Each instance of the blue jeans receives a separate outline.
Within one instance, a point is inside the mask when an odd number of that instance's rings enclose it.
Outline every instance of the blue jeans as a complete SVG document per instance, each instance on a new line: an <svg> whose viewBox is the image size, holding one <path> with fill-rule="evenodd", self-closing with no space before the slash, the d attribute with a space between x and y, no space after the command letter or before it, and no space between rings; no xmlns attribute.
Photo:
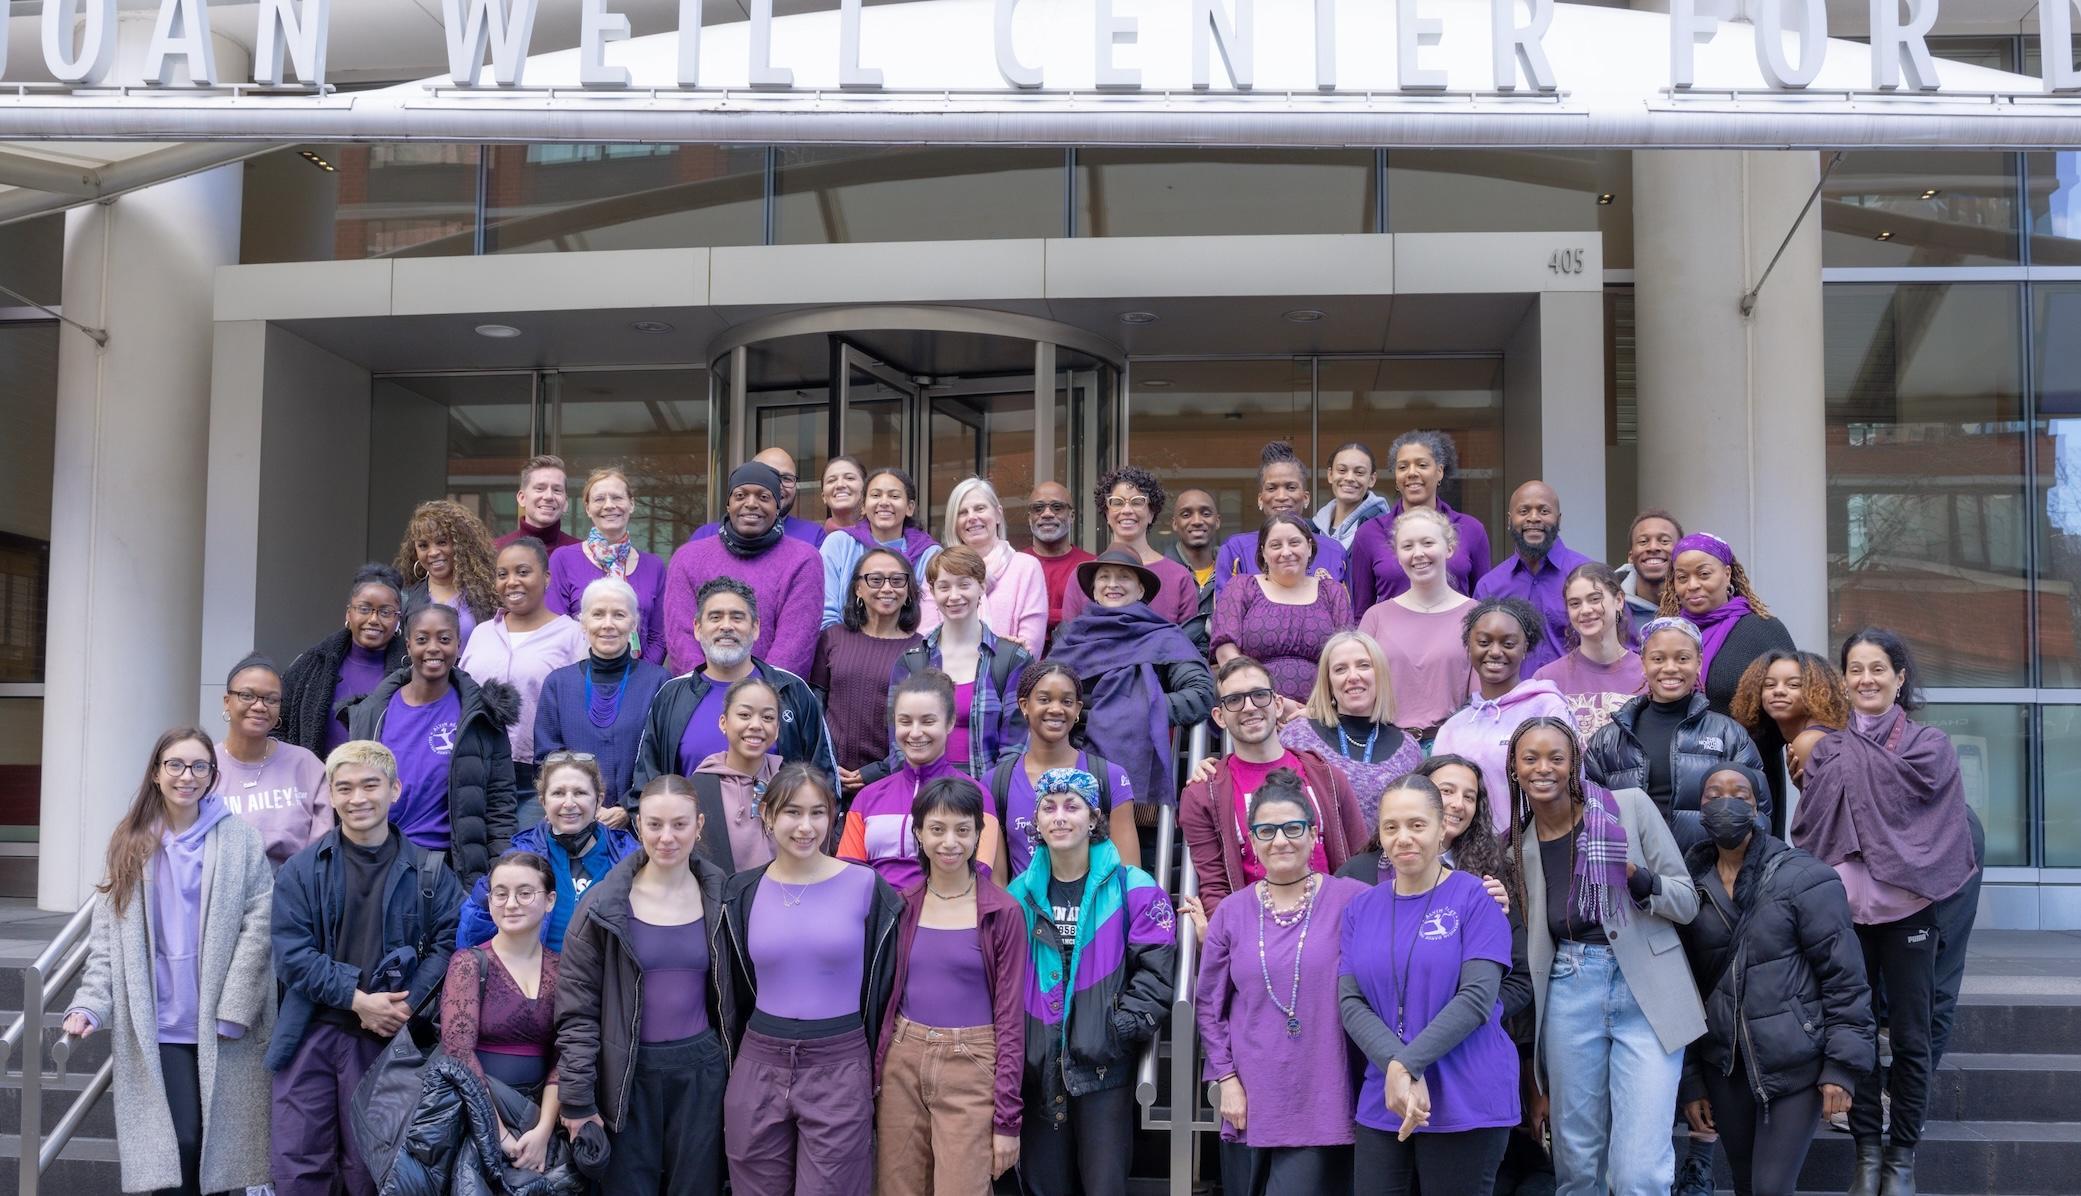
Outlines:
<svg viewBox="0 0 2081 1196"><path fill-rule="evenodd" d="M1549 980L1540 1038L1548 1084L1557 1196L1600 1196L1608 1190L1616 1196L1667 1196L1674 1178L1674 1151L1669 1127L1676 1104L1682 1068L1682 1051L1666 1052L1631 992L1610 947L1562 941L1557 947Z"/></svg>

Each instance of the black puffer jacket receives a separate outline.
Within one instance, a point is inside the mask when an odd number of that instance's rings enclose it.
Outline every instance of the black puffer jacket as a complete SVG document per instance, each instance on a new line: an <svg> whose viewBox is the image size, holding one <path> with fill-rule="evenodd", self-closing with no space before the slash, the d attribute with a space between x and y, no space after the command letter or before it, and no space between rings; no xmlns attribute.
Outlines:
<svg viewBox="0 0 2081 1196"><path fill-rule="evenodd" d="M387 1073L384 1084L359 1088L351 1110L366 1161L384 1196L583 1196L588 1182L572 1163L569 1145L560 1135L552 1140L544 1171L525 1171L509 1165L500 1147L501 1111L513 1122L539 1117L539 1106L499 1084L496 1095L466 1067L437 1049L417 1072Z"/></svg>
<svg viewBox="0 0 2081 1196"><path fill-rule="evenodd" d="M1635 727L1652 699L1645 695L1631 699L1590 740L1585 751L1584 768L1589 778L1609 790L1636 788L1651 794L1682 851L1707 840L1697 817L1704 781L1714 768L1729 761L1763 772L1759 751L1745 729L1731 718L1712 710L1705 694L1694 694L1684 717L1672 738L1674 792L1667 800L1649 790L1649 764ZM1757 795L1766 822L1772 810L1768 794Z"/></svg>
<svg viewBox="0 0 2081 1196"><path fill-rule="evenodd" d="M450 676L460 699L460 716L450 757L447 799L450 828L448 863L466 891L488 871L490 862L507 849L516 827L516 804L508 729L517 718L520 705L518 691L502 681L479 684L458 668ZM393 671L375 690L347 707L349 731L354 739L381 740L384 720L391 697L411 678L410 666Z"/></svg>
<svg viewBox="0 0 2081 1196"><path fill-rule="evenodd" d="M1710 874L1717 868L1718 848L1708 841L1690 849L1685 858L1701 899L1697 918L1678 929L1705 1005L1708 1030L1686 1050L1683 1101L1705 1097L1702 1078L1709 1070L1726 1077L1735 1065L1737 1040L1750 1089L1762 1103L1827 1082L1849 1089L1875 1064L1875 1028L1861 950L1837 872L1806 853L1760 831L1752 837L1730 903Z"/></svg>
<svg viewBox="0 0 2081 1196"><path fill-rule="evenodd" d="M334 710L333 700L339 681L341 666L353 646L349 632L343 627L297 656L282 676L284 701L272 738L302 747L322 757L329 724L342 713ZM385 654L386 671L393 671L406 663L402 637L394 634Z"/></svg>
<svg viewBox="0 0 2081 1196"><path fill-rule="evenodd" d="M629 937L630 895L634 876L648 861L640 849L621 860L584 894L566 932L557 978L556 1036L561 1113L576 1120L597 1113L611 1132L620 1133L626 1116L640 1034L642 968ZM689 860L702 894L704 927L711 960L721 959L721 902L726 873L708 860L695 856ZM719 968L709 967L708 1010L711 1026L725 1026L735 1019L733 997ZM723 1039L726 1064L735 1044Z"/></svg>

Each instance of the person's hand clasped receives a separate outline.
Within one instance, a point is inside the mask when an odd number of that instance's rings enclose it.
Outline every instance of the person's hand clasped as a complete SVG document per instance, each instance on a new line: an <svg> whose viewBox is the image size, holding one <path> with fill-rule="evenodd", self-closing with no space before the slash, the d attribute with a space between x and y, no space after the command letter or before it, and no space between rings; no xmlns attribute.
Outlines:
<svg viewBox="0 0 2081 1196"><path fill-rule="evenodd" d="M409 1020L410 1012L407 992L366 993L356 990L350 1006L365 1030L382 1037L392 1036Z"/></svg>
<svg viewBox="0 0 2081 1196"><path fill-rule="evenodd" d="M514 1148L507 1152L509 1159L515 1167L523 1171L540 1172L546 1169L549 1147L554 1129L554 1125L541 1125L511 1140Z"/></svg>
<svg viewBox="0 0 2081 1196"><path fill-rule="evenodd" d="M1397 1059L1390 1063L1386 1076L1385 1094L1387 1107L1402 1119L1397 1139L1403 1142L1429 1122L1430 1102L1426 1081L1413 1077Z"/></svg>
<svg viewBox="0 0 2081 1196"><path fill-rule="evenodd" d="M1231 1076L1219 1081L1219 1115L1239 1132L1246 1131L1247 1098L1239 1077Z"/></svg>

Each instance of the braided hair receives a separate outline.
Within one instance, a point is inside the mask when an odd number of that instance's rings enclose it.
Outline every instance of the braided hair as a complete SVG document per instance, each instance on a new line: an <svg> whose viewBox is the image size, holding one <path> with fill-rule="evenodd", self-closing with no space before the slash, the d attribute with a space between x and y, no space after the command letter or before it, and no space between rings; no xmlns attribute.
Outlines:
<svg viewBox="0 0 2081 1196"><path fill-rule="evenodd" d="M1523 721L1511 736L1506 761L1511 813L1505 848L1514 874L1508 880L1519 909L1528 909L1524 883L1525 872L1523 843L1526 830L1533 822L1530 801L1518 780L1516 769L1516 755L1519 742L1533 730L1548 729L1561 733L1569 746L1571 761L1566 773L1566 789L1573 808L1579 811L1588 800L1581 773L1582 748L1572 721L1554 716L1539 716Z"/></svg>
<svg viewBox="0 0 2081 1196"><path fill-rule="evenodd" d="M1730 575L1730 593L1746 598L1752 612L1763 618L1774 618L1768 607L1755 590L1741 562L1730 550L1727 567ZM1659 598L1657 616L1674 616L1684 614L1674 586L1665 582Z"/></svg>

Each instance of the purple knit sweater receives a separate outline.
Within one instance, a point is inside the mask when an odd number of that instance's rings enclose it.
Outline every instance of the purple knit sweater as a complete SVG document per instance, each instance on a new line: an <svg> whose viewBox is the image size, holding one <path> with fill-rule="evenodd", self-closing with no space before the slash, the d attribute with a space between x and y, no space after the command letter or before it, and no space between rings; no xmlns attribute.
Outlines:
<svg viewBox="0 0 2081 1196"><path fill-rule="evenodd" d="M822 559L814 546L785 535L770 549L753 559L732 556L720 536L691 540L674 552L664 579L663 609L668 671L676 675L699 668L705 659L694 632L697 615L696 594L702 584L715 577L730 575L750 585L757 597L759 634L753 646L754 656L799 676L808 676L814 656L822 607Z"/></svg>

